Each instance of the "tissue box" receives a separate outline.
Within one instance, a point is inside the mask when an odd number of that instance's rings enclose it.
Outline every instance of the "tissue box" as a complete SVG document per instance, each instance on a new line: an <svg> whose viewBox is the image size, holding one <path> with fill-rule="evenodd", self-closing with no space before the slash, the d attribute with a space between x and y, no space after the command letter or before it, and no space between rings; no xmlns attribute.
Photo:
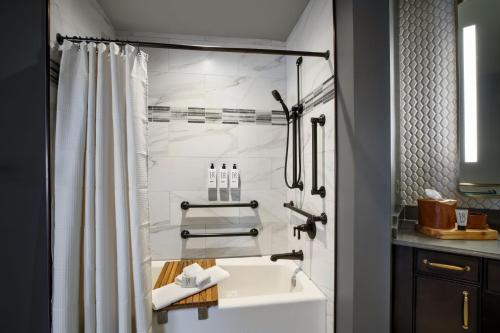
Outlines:
<svg viewBox="0 0 500 333"><path fill-rule="evenodd" d="M419 225L437 229L451 229L455 228L456 218L455 212L457 201L450 199L445 200L425 199L418 199L418 221Z"/></svg>
<svg viewBox="0 0 500 333"><path fill-rule="evenodd" d="M467 226L468 229L488 229L489 227L487 223L487 216L486 214L477 212L469 211L468 215Z"/></svg>

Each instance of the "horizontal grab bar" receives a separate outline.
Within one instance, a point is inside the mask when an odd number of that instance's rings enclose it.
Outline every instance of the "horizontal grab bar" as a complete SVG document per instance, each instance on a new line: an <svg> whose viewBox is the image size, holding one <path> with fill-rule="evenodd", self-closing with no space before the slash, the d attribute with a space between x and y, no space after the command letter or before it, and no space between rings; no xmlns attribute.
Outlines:
<svg viewBox="0 0 500 333"><path fill-rule="evenodd" d="M306 217L310 220L314 222L321 222L323 225L327 224L327 216L324 212L319 216L314 215L307 212L294 206L294 202L290 201L289 203L284 203L283 206L292 210Z"/></svg>
<svg viewBox="0 0 500 333"><path fill-rule="evenodd" d="M181 238L185 239L192 238L213 237L229 237L246 236L250 236L254 237L258 236L259 232L257 229L253 228L248 232L244 232L224 233L209 233L191 234L190 231L186 230L182 230L181 233Z"/></svg>
<svg viewBox="0 0 500 333"><path fill-rule="evenodd" d="M254 209L258 207L258 201L254 200L250 201L252 202L246 203L229 203L207 204L191 204L187 201L183 201L181 204L181 209L186 210L190 209L191 208L208 208L229 207L249 207L254 208Z"/></svg>

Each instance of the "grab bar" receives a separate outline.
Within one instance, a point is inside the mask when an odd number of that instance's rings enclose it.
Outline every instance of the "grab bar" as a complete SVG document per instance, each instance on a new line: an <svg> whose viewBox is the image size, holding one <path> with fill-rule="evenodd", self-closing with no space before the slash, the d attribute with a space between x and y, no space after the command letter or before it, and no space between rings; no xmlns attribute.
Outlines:
<svg viewBox="0 0 500 333"><path fill-rule="evenodd" d="M308 220L312 221L313 222L320 222L324 225L327 224L327 216L324 212L319 216L314 215L307 212L294 206L294 202L290 201L289 203L284 203L284 207L289 208L289 209L298 213L308 218Z"/></svg>
<svg viewBox="0 0 500 333"><path fill-rule="evenodd" d="M254 200L253 200L248 203L236 203L214 204L191 204L187 201L183 201L181 204L181 209L186 210L190 209L191 208L208 208L229 207L249 207L254 208L254 209L258 207L258 201Z"/></svg>
<svg viewBox="0 0 500 333"><path fill-rule="evenodd" d="M192 238L213 237L229 237L246 236L250 236L254 237L258 236L259 232L256 228L252 228L249 232L245 232L223 233L209 233L191 234L190 231L186 230L182 230L181 233L181 238L185 239Z"/></svg>
<svg viewBox="0 0 500 333"><path fill-rule="evenodd" d="M312 131L312 184L311 195L320 195L321 198L324 198L326 195L326 191L324 185L318 188L317 181L317 168L318 170L317 161L317 126L318 124L323 127L325 123L326 119L324 114L322 114L318 117L311 117Z"/></svg>

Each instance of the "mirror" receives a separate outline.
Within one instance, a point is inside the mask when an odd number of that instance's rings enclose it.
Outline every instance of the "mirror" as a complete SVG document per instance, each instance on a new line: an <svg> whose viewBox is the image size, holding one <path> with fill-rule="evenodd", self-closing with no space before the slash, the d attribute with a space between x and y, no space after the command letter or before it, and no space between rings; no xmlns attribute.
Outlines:
<svg viewBox="0 0 500 333"><path fill-rule="evenodd" d="M459 135L460 159L459 188L462 194L476 196L500 196L500 0L463 0L458 2L457 20L459 87Z"/></svg>

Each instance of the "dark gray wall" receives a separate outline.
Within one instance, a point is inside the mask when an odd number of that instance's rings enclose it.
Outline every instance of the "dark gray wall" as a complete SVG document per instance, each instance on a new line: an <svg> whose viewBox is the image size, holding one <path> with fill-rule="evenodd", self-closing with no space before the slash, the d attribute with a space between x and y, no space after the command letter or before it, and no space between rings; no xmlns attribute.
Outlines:
<svg viewBox="0 0 500 333"><path fill-rule="evenodd" d="M337 258L336 311L336 332L390 332L390 303L391 237L390 230L391 208L391 100L390 75L390 0L336 0L337 96L338 132Z"/></svg>
<svg viewBox="0 0 500 333"><path fill-rule="evenodd" d="M0 262L2 266L0 277L0 332L50 332L50 319L49 236L47 162L47 91L48 87L46 71L47 57L47 2L43 0L27 0L23 1L0 1L0 33L2 46L0 68L0 225Z"/></svg>

